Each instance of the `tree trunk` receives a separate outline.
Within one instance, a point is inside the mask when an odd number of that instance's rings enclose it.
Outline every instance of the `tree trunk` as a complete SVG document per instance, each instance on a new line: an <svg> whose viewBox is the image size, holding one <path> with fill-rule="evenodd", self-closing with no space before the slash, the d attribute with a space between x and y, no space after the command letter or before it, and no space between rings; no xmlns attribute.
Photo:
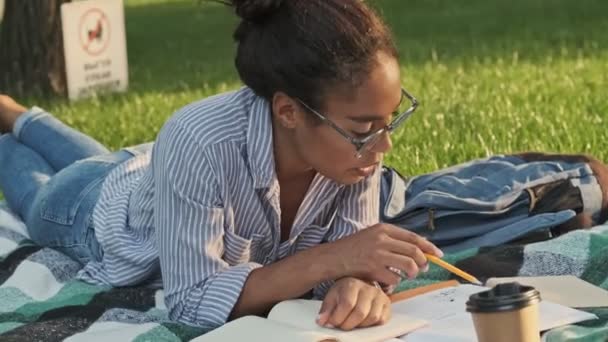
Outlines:
<svg viewBox="0 0 608 342"><path fill-rule="evenodd" d="M0 41L0 93L7 93L13 96L34 95L39 96L66 95L66 81L60 5L71 0L5 0L5 6L4 19L1 26Z"/></svg>

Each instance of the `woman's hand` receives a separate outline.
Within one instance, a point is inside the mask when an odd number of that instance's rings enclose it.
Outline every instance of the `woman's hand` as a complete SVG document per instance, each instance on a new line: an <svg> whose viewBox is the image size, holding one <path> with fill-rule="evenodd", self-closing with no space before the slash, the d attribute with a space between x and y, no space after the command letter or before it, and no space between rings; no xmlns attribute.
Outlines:
<svg viewBox="0 0 608 342"><path fill-rule="evenodd" d="M384 324L390 319L391 313L390 299L380 288L358 279L350 277L337 280L327 294L323 302L317 321L318 324L329 328L339 328L343 330L349 330L359 327L366 327Z"/></svg>
<svg viewBox="0 0 608 342"><path fill-rule="evenodd" d="M338 264L331 265L336 269L335 279L345 277L354 277L379 282L386 285L397 285L402 278L396 271L402 271L411 279L416 277L419 272L428 268L428 263L424 253L431 254L441 258L444 254L434 245L423 237L399 227L387 224L379 224L358 232L352 235L331 243L329 260L332 260Z"/></svg>

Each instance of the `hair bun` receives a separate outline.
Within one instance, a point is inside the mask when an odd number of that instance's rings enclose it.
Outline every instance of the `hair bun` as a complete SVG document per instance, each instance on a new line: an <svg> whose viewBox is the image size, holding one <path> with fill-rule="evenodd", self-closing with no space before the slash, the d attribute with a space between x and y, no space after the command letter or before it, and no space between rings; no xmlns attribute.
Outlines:
<svg viewBox="0 0 608 342"><path fill-rule="evenodd" d="M265 18L274 13L280 8L284 1L282 0L232 0L232 3L235 8L236 14L244 20L255 22L258 22L265 19Z"/></svg>

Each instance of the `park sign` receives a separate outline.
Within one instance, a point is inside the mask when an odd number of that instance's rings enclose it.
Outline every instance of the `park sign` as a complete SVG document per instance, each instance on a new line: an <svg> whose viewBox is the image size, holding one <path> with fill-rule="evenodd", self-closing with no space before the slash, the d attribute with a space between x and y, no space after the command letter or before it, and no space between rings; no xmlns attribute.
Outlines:
<svg viewBox="0 0 608 342"><path fill-rule="evenodd" d="M87 0L66 3L61 6L62 23L68 94L71 100L87 97L100 92L117 91L125 91L128 86L128 69L123 0Z"/></svg>

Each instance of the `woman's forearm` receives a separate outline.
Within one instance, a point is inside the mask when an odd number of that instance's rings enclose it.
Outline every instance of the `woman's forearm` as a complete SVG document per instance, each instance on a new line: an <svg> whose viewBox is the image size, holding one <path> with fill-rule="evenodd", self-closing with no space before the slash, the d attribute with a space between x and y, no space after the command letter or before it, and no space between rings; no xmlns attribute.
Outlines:
<svg viewBox="0 0 608 342"><path fill-rule="evenodd" d="M336 263L332 262L329 244L324 244L302 251L272 264L259 268L251 272L245 283L244 287L230 317L232 319L247 315L264 315L277 303L281 301L300 297L308 292L318 284L325 281L335 279L340 274Z"/></svg>
<svg viewBox="0 0 608 342"><path fill-rule="evenodd" d="M427 253L440 257L444 254L429 241L405 229L387 224L377 224L351 235L330 243L326 243L300 252L270 265L253 270L248 277L230 317L235 318L252 314L258 315L266 313L272 306L281 301L300 297L322 282L350 276L355 278L373 281L388 285L396 285L402 278L390 269L399 269L412 278L416 276L420 269L429 264L423 253Z"/></svg>

